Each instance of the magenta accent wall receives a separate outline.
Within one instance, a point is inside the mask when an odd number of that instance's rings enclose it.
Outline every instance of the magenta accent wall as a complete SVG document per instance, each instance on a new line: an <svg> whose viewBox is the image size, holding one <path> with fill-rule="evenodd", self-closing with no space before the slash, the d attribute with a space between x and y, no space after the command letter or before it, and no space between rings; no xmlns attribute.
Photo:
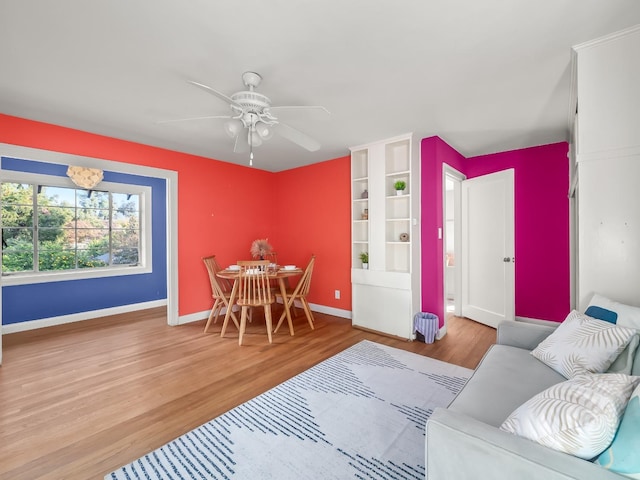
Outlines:
<svg viewBox="0 0 640 480"><path fill-rule="evenodd" d="M567 155L568 144L564 142L518 150L468 158L462 156L438 137L429 137L421 141L422 183L422 310L437 313L443 326L444 306L443 240L438 239L438 228L443 228L442 189L442 165L447 164L471 178L511 168L515 169L515 316L562 322L570 310L569 196L569 175Z"/></svg>

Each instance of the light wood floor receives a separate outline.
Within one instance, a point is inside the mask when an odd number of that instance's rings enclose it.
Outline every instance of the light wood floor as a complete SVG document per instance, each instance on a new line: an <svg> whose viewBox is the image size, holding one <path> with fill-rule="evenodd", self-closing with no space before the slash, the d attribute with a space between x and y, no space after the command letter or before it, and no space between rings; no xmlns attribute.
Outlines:
<svg viewBox="0 0 640 480"><path fill-rule="evenodd" d="M352 328L349 320L316 313L316 329L312 332L303 316L294 320L296 335L290 338L285 327L275 334L273 346L268 344L263 322L256 320L250 325L242 347L237 346L237 331L232 326L224 339L219 337L220 322L206 334L202 333L204 321L176 327L167 326L164 308L144 311L3 336L3 364L0 368L0 479L89 479L98 478L217 416L363 339L367 339L470 368L474 368L490 344L495 343L495 330L468 320L454 318L444 339L431 344L404 341Z"/></svg>

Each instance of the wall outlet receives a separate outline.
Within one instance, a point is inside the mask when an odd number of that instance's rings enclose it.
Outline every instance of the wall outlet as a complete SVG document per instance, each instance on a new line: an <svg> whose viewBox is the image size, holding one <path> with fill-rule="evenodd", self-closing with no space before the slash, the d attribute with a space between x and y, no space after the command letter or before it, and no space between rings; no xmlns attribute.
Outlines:
<svg viewBox="0 0 640 480"><path fill-rule="evenodd" d="M334 294L335 298L336 299L340 299L340 290L335 290Z"/></svg>

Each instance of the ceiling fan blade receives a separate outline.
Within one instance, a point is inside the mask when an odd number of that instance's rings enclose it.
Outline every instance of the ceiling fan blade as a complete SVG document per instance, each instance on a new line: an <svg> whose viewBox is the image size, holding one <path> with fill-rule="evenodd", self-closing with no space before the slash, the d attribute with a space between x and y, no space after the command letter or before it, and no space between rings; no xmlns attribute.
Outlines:
<svg viewBox="0 0 640 480"><path fill-rule="evenodd" d="M283 114L287 115L291 113L299 114L300 113L305 113L307 117L314 119L321 120L327 120L330 118L331 114L325 107L321 106L272 106L269 111L273 112L276 116Z"/></svg>
<svg viewBox="0 0 640 480"><path fill-rule="evenodd" d="M228 96L206 85L193 81L189 80L189 84L190 83L202 89L224 101L231 105L233 105L242 110L242 105L241 105L232 99Z"/></svg>
<svg viewBox="0 0 640 480"><path fill-rule="evenodd" d="M276 133L290 141L310 151L317 151L320 147L320 143L311 137L288 125L283 123L278 123L274 129Z"/></svg>
<svg viewBox="0 0 640 480"><path fill-rule="evenodd" d="M234 117L227 115L210 115L208 116L192 117L176 119L164 120L159 120L155 122L159 124L172 123L190 121L196 120L215 119L230 119Z"/></svg>

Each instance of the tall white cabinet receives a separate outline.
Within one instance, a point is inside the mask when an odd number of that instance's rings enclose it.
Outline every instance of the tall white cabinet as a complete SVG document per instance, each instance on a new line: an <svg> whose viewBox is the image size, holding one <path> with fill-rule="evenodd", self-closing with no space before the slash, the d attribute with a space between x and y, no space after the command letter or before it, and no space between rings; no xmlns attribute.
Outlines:
<svg viewBox="0 0 640 480"><path fill-rule="evenodd" d="M576 303L579 308L585 308L593 293L599 293L625 303L640 305L640 161L640 90L638 82L640 78L640 25L575 47L577 102L577 116L574 126L572 151L577 182L577 246Z"/></svg>
<svg viewBox="0 0 640 480"><path fill-rule="evenodd" d="M420 243L418 219L419 215L419 151L411 133L378 142L351 148L352 258L352 322L355 326L409 339L413 338L413 317L420 309ZM405 190L399 195L393 187L398 180L406 184ZM369 254L368 268L364 269L360 258L363 251Z"/></svg>

